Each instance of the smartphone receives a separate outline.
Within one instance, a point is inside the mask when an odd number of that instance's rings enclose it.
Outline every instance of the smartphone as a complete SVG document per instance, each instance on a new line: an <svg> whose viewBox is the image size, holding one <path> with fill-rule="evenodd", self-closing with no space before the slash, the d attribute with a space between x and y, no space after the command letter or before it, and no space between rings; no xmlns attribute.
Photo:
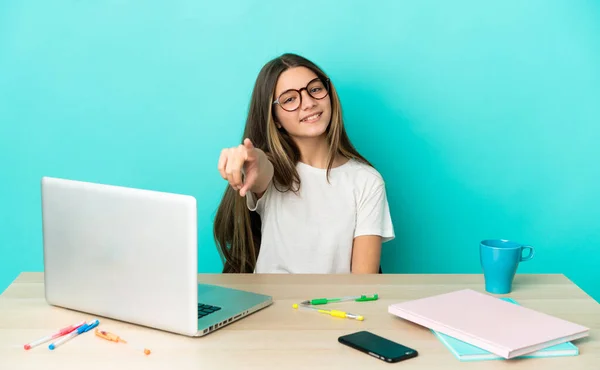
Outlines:
<svg viewBox="0 0 600 370"><path fill-rule="evenodd" d="M415 357L419 354L417 351L413 349L379 336L367 331L361 331L355 333L339 337L338 341L343 344L358 350L389 363L393 363Z"/></svg>

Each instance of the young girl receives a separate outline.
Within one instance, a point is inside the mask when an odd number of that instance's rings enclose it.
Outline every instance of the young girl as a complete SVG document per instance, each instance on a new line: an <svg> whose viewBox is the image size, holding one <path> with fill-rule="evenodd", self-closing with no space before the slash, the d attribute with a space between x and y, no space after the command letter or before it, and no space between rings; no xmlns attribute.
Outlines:
<svg viewBox="0 0 600 370"><path fill-rule="evenodd" d="M214 235L224 262L223 272L250 273L378 273L380 265L381 244L395 237L389 210L384 182L380 174L355 150L348 137L343 123L341 105L333 84L324 72L309 60L294 54L285 54L268 62L259 73L253 90L242 145L222 150L218 163L218 169L222 177L229 182L215 219Z"/></svg>

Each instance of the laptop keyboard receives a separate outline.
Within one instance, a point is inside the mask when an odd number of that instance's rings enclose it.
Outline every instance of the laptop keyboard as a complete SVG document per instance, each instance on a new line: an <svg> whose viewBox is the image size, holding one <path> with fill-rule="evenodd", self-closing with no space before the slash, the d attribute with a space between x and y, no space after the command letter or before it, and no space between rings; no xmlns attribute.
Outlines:
<svg viewBox="0 0 600 370"><path fill-rule="evenodd" d="M217 311L221 309L221 307L213 306L205 304L198 304L198 319L199 319Z"/></svg>

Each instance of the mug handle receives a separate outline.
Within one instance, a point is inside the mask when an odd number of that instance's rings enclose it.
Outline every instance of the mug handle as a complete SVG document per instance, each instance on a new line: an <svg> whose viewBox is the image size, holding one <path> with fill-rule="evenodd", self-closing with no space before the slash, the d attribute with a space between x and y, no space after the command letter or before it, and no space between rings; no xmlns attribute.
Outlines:
<svg viewBox="0 0 600 370"><path fill-rule="evenodd" d="M530 246L523 246L521 250L521 256L520 261L527 261L531 260L534 256L534 248ZM523 251L525 250L529 250L529 254L528 255L524 257L523 255Z"/></svg>

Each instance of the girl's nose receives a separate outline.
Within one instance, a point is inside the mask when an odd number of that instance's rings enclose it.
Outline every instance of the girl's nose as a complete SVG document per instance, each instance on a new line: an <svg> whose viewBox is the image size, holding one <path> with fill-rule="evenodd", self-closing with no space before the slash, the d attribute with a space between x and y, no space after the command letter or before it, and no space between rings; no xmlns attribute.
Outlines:
<svg viewBox="0 0 600 370"><path fill-rule="evenodd" d="M311 97L306 91L303 91L301 92L302 96L302 110L306 110L316 106L316 100Z"/></svg>

